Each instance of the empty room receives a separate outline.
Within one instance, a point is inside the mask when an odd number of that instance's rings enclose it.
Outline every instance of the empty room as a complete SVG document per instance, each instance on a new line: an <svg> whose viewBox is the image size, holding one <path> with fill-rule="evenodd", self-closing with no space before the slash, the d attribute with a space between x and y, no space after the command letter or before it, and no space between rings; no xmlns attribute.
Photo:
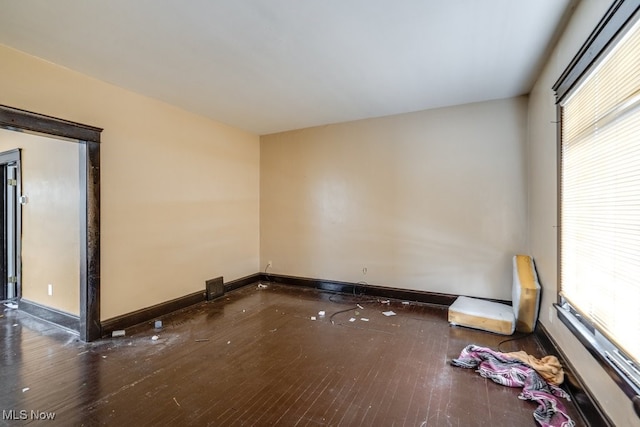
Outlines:
<svg viewBox="0 0 640 427"><path fill-rule="evenodd" d="M80 1L0 0L0 170L3 178L2 255L0 262L0 425L509 426L640 426L640 168L640 0L360 0Z"/></svg>

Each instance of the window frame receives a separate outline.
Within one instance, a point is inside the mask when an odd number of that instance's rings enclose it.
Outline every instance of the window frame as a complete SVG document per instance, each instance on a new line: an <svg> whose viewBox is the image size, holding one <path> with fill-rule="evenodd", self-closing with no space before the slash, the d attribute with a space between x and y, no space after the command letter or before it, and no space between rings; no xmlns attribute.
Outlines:
<svg viewBox="0 0 640 427"><path fill-rule="evenodd" d="M609 9L552 88L556 94L557 134L557 175L558 179L557 204L557 224L562 228L562 108L561 104L571 94L587 74L591 72L600 61L635 22L640 19L640 5L637 1L615 0ZM579 340L630 399L637 399L640 394L640 384L629 378L622 371L611 359L611 354L617 348L607 339L586 319L561 296L562 283L561 278L562 234L558 232L558 246L557 255L558 275L557 280L558 288L556 309L560 320Z"/></svg>

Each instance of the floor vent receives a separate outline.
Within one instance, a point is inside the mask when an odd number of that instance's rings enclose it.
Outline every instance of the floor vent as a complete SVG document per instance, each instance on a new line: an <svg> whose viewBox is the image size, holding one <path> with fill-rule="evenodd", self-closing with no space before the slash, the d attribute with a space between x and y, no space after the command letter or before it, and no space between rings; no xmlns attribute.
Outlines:
<svg viewBox="0 0 640 427"><path fill-rule="evenodd" d="M223 277L220 277L212 279L206 281L206 296L207 302L224 295L224 290Z"/></svg>

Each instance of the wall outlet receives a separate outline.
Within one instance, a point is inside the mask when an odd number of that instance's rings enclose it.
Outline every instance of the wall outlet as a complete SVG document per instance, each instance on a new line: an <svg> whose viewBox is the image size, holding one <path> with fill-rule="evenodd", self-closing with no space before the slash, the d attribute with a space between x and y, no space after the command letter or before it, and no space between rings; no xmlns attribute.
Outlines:
<svg viewBox="0 0 640 427"><path fill-rule="evenodd" d="M367 267L363 267L362 271L363 275L366 275L368 271Z"/></svg>
<svg viewBox="0 0 640 427"><path fill-rule="evenodd" d="M48 296L52 296L53 294L53 286L52 284L48 284L47 287Z"/></svg>
<svg viewBox="0 0 640 427"><path fill-rule="evenodd" d="M268 269L269 268L272 268L272 262L270 259L267 264Z"/></svg>

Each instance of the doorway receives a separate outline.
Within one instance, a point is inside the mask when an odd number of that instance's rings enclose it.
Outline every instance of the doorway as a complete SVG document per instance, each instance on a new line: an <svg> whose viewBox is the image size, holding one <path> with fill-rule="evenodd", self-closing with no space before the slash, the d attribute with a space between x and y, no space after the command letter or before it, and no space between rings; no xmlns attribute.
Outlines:
<svg viewBox="0 0 640 427"><path fill-rule="evenodd" d="M81 341L92 341L101 338L100 307L100 136L103 129L100 128L36 113L0 104L0 127L10 130L26 131L68 139L78 144L79 150L78 162L80 178L80 217L79 221L80 245L80 264L79 268L80 282L80 314L77 320L78 326L74 328L78 331ZM63 325L57 312L45 309L32 314L42 317L53 316L46 320ZM20 286L14 290L20 295Z"/></svg>

